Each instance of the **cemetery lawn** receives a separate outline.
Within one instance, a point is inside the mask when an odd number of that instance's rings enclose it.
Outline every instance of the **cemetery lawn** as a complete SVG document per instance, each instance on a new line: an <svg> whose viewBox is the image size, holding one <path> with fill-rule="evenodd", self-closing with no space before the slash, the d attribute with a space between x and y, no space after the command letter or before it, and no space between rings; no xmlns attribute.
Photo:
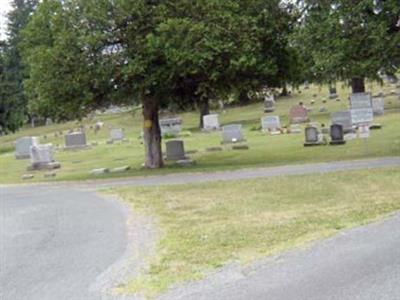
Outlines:
<svg viewBox="0 0 400 300"><path fill-rule="evenodd" d="M338 91L341 101L326 100L327 87L311 86L311 89L294 92L292 96L278 98L275 113L263 114L263 103L255 103L242 107L227 108L226 113L220 113L220 121L222 125L237 123L242 124L249 150L232 150L230 146L224 146L221 152L206 152L207 148L220 146L221 132L203 133L197 128L199 117L198 112L187 112L182 114L184 136L180 137L184 142L186 151L196 150L198 152L188 155L198 163L191 167L178 167L168 161L165 168L158 170L143 170L141 166L144 160L144 149L140 137L142 120L140 108L135 108L130 112L115 114L98 114L92 119L87 118L79 122L71 122L33 128L25 128L14 135L0 136L0 184L22 183L21 175L32 174L36 177L28 182L53 181L67 181L151 175L181 172L204 172L307 163L368 158L400 155L400 102L398 96L390 95L391 86L371 86L374 93L381 91L388 95L385 99L385 116L375 117L375 122L382 124L383 129L372 131L367 143L359 139L348 141L346 145L336 146L303 147L304 134L285 134L277 136L270 136L260 131L260 117L267 115L280 115L282 126L288 125L289 108L301 101L313 110L309 115L311 120L329 125L331 112L347 109L349 89L338 86ZM64 134L70 129L76 129L81 125L85 125L88 143L95 142L99 144L86 150L72 151L57 150L54 158L62 164L61 170L56 170L57 176L53 178L44 178L45 171L26 172L30 160L15 160L13 142L21 136L38 136L41 143L50 143L64 147L64 137L59 135L60 130ZM106 142L109 138L109 128L124 128L128 143L107 145ZM99 168L115 168L129 165L132 169L125 173L117 173L95 176L90 174L91 170ZM97 134L91 129L97 121L102 121L106 124ZM327 108L327 112L318 112L321 106ZM165 140L162 145L165 151ZM316 101L312 106L311 100Z"/></svg>
<svg viewBox="0 0 400 300"><path fill-rule="evenodd" d="M344 229L365 224L378 219L400 209L400 167L371 170L367 170L249 180L168 186L116 189L111 191L129 203L136 212L155 217L160 234L155 257L149 257L150 268L148 272L140 275L119 290L125 293L143 293L150 298L183 281L201 279L206 273L230 263L245 263L295 247L301 247L314 240L331 236Z"/></svg>

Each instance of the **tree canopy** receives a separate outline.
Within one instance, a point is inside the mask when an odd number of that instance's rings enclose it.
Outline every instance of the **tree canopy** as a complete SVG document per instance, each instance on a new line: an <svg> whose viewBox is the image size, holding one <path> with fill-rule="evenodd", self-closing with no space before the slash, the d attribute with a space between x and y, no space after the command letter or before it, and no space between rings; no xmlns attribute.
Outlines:
<svg viewBox="0 0 400 300"><path fill-rule="evenodd" d="M308 62L309 72L315 82L332 82L340 80L351 80L354 92L364 91L364 78L379 80L378 72L384 72L388 74L393 74L399 69L400 49L400 6L398 0L383 0L379 1L365 0L337 0L333 1L317 0L299 1L302 11L297 39L297 47L302 50L304 61Z"/></svg>
<svg viewBox="0 0 400 300"><path fill-rule="evenodd" d="M22 45L24 60L29 67L29 78L26 82L26 89L31 101L31 109L60 119L80 117L95 108L109 103L142 101L145 123L144 130L147 143L157 145L157 150L147 149L147 155L154 150L158 166L162 165L158 120L158 107L172 103L182 104L205 101L226 95L239 86L258 87L262 84L276 85L285 79L289 48L287 37L289 13L279 1L250 1L216 0L176 1L118 0L85 1L71 0L67 1L45 0L39 5L24 33L24 41Z"/></svg>

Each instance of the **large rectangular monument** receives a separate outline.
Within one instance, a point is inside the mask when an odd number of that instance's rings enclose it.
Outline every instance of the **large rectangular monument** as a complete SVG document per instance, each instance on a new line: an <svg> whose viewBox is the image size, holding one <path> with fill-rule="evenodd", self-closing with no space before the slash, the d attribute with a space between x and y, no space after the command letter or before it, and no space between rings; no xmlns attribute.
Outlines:
<svg viewBox="0 0 400 300"><path fill-rule="evenodd" d="M76 149L83 148L87 147L86 134L83 132L71 132L73 133L66 134L65 137L65 148L68 149Z"/></svg>

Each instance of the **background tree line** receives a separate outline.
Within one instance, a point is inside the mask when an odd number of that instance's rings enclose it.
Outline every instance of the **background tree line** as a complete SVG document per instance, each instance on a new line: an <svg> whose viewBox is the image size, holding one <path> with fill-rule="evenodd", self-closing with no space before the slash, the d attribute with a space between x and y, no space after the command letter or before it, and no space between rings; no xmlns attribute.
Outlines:
<svg viewBox="0 0 400 300"><path fill-rule="evenodd" d="M40 1L14 0L9 16L8 37L0 46L0 130L4 132L15 131L31 116L50 117L57 121L82 118L95 109L113 104L128 104L141 103L143 108L146 166L150 168L162 167L161 142L158 114L160 109L173 105L182 109L197 107L200 111L200 126L203 115L208 113L210 102L235 94L242 104L247 102L249 92L258 90L262 87L284 88L289 84L295 86L305 81L332 84L339 80L349 82L354 92L365 91L365 79L380 80L378 72L395 75L400 62L400 8L397 0L342 0L338 1L310 0L293 2L274 0L197 0L193 1L171 0L86 0L48 0Z"/></svg>

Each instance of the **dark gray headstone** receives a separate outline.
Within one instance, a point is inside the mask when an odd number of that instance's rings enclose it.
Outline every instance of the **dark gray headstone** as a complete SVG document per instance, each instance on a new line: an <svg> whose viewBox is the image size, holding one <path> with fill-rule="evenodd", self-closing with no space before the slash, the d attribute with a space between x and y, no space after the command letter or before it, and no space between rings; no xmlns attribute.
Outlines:
<svg viewBox="0 0 400 300"><path fill-rule="evenodd" d="M344 137L344 133L342 125L336 124L332 125L331 126L330 132L331 140L330 144L333 145L337 145L344 144L345 142Z"/></svg>
<svg viewBox="0 0 400 300"><path fill-rule="evenodd" d="M185 154L184 145L183 141L179 140L172 140L167 142L166 143L166 151L167 159L170 160L182 160L186 158Z"/></svg>
<svg viewBox="0 0 400 300"><path fill-rule="evenodd" d="M65 135L65 148L67 149L82 148L87 147L86 136L87 135L83 132L73 132Z"/></svg>

